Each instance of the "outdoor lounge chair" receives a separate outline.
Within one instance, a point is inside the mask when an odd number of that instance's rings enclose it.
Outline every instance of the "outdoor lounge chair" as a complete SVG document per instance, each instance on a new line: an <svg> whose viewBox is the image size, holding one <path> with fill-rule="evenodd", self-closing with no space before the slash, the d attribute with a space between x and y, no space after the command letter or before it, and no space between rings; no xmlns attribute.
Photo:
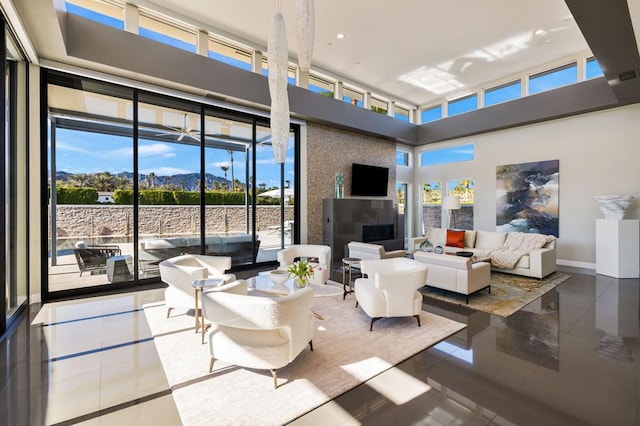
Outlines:
<svg viewBox="0 0 640 426"><path fill-rule="evenodd" d="M107 259L111 257L121 255L121 249L116 245L87 245L83 242L78 242L73 250L80 270L80 277L84 271L102 270L106 270Z"/></svg>

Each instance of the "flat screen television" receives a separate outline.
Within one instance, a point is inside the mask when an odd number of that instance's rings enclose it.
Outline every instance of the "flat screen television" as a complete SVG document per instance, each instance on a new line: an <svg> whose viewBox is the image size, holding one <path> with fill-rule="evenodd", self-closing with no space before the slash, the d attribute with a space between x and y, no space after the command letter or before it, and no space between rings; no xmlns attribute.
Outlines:
<svg viewBox="0 0 640 426"><path fill-rule="evenodd" d="M352 166L352 175L351 196L387 196L389 168L353 163Z"/></svg>

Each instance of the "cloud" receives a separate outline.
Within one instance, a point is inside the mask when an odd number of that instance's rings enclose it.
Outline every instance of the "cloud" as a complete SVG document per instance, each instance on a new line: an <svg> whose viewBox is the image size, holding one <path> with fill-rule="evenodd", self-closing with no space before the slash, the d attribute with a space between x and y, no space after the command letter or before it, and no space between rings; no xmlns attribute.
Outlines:
<svg viewBox="0 0 640 426"><path fill-rule="evenodd" d="M62 142L57 142L56 145L56 150L67 151L71 152L87 154L91 154L91 152L73 145L68 145Z"/></svg>
<svg viewBox="0 0 640 426"><path fill-rule="evenodd" d="M140 171L140 174L145 174L147 175L152 172L157 176L168 176L180 174L184 174L195 173L191 170L172 167L159 167L157 168L151 168Z"/></svg>
<svg viewBox="0 0 640 426"><path fill-rule="evenodd" d="M152 144L140 144L138 150L139 157L152 157L156 156L162 158L172 158L177 156L170 145L162 143L154 143ZM133 154L133 148L131 147L124 148L113 150L104 155L110 158L132 158Z"/></svg>
<svg viewBox="0 0 640 426"><path fill-rule="evenodd" d="M277 165L274 158L270 159L266 159L256 160L256 164L271 165ZM293 158L286 158L285 161L286 164L293 164Z"/></svg>
<svg viewBox="0 0 640 426"><path fill-rule="evenodd" d="M176 155L171 146L167 144L161 143L155 143L153 144L147 144L139 146L138 151L139 156L160 156L163 158L171 158L176 156Z"/></svg>

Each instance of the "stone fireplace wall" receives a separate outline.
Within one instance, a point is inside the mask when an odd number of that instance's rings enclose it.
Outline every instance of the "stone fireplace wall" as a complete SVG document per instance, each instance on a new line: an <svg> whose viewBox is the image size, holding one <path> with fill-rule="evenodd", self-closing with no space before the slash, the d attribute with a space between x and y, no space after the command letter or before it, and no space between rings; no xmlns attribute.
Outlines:
<svg viewBox="0 0 640 426"><path fill-rule="evenodd" d="M383 198L395 200L395 193L396 171L395 164L396 146L394 142L320 125L309 123L307 127L307 207L308 215L307 243L312 244L322 244L322 200L326 198L334 198L334 182L335 174L341 171L344 175L344 198L367 198L365 197L351 197L351 163L358 163L389 168L388 196Z"/></svg>

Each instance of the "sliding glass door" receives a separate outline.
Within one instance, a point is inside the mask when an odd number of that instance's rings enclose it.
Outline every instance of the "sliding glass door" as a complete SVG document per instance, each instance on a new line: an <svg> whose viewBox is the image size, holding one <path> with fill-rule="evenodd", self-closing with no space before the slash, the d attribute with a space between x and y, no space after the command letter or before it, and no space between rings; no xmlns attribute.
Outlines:
<svg viewBox="0 0 640 426"><path fill-rule="evenodd" d="M295 240L295 154L298 144L298 127L292 127L290 148L284 165L276 164L272 153L268 123L261 117L52 71L47 71L48 129L48 220L47 233L49 244L48 282L43 298L110 288L122 288L158 280L160 261L182 254L194 253L232 257L233 269L276 260L276 251Z"/></svg>
<svg viewBox="0 0 640 426"><path fill-rule="evenodd" d="M5 26L4 20L0 17L0 26L4 35L2 39L5 57L1 67L4 74L4 83L0 89L3 105L0 111L0 122L2 138L2 154L0 158L0 245L0 336L5 332L28 302L28 291L27 264L24 260L27 255L28 248L26 235L28 210L27 169L27 122L26 107L27 91L26 87L27 75L26 63L22 61L22 56L11 34Z"/></svg>

